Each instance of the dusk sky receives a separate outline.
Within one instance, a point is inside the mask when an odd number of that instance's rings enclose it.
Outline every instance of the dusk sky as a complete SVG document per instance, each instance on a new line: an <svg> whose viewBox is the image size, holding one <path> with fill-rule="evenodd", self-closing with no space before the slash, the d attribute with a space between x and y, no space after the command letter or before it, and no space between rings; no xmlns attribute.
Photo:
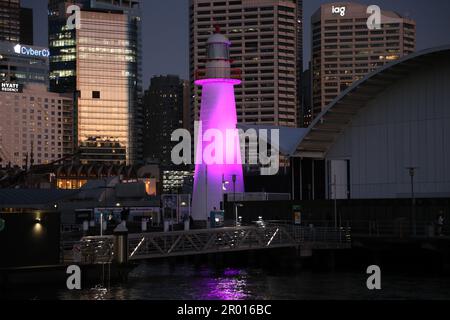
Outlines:
<svg viewBox="0 0 450 320"><path fill-rule="evenodd" d="M144 54L143 61L143 74L145 87L147 87L151 76L162 74L175 74L188 79L188 53L188 0L144 0L143 5L143 50ZM441 45L450 44L450 1L446 0L359 0L358 2L370 5L376 4L385 10L392 10L416 20L417 24L417 42L418 50ZM22 0L22 4L27 7L33 7L35 11L35 44L47 46L47 14L46 10L47 0ZM310 55L309 36L310 30L309 26L311 14L323 3L329 3L333 1L304 0L305 35L304 44L305 65L309 60Z"/></svg>

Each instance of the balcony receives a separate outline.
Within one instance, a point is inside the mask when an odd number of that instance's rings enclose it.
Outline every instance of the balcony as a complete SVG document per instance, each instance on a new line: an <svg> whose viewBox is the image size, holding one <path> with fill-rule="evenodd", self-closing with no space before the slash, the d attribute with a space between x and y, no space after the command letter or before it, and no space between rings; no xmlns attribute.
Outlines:
<svg viewBox="0 0 450 320"><path fill-rule="evenodd" d="M195 72L195 80L197 81L201 80L214 79L225 79L242 80L242 70L238 68L227 68L223 67L219 68L209 67L210 68L201 69L197 69Z"/></svg>

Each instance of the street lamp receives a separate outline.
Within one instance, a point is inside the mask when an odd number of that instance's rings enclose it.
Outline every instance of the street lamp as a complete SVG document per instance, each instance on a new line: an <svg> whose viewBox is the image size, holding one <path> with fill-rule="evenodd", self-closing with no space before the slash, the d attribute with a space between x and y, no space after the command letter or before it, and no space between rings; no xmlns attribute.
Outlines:
<svg viewBox="0 0 450 320"><path fill-rule="evenodd" d="M233 202L236 202L236 187L237 175L233 174L235 175L232 175L233 189Z"/></svg>
<svg viewBox="0 0 450 320"><path fill-rule="evenodd" d="M334 216L335 228L337 231L338 227L338 218L337 201L337 178L335 174L333 179L334 195Z"/></svg>
<svg viewBox="0 0 450 320"><path fill-rule="evenodd" d="M239 203L234 202L235 208L235 217L236 227L240 226L238 212L238 208L241 207L241 208L245 206L244 205Z"/></svg>
<svg viewBox="0 0 450 320"><path fill-rule="evenodd" d="M411 216L413 231L413 235L415 236L417 235L416 216L415 208L416 206L415 192L414 185L414 178L416 174L418 167L411 167L413 166L405 168L409 171L409 173L411 180Z"/></svg>

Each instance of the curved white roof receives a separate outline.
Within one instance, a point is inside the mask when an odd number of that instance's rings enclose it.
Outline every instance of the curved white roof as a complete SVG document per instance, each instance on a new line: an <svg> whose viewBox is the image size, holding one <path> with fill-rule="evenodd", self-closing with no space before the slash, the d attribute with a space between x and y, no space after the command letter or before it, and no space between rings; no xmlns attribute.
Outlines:
<svg viewBox="0 0 450 320"><path fill-rule="evenodd" d="M368 102L394 83L414 72L417 68L424 67L436 60L441 59L450 59L450 45L429 49L412 54L384 66L371 73L348 88L329 104L326 108L311 124L303 138L299 141L295 156L300 157L319 158L324 158L329 148L333 145L336 140L350 123L352 119Z"/></svg>

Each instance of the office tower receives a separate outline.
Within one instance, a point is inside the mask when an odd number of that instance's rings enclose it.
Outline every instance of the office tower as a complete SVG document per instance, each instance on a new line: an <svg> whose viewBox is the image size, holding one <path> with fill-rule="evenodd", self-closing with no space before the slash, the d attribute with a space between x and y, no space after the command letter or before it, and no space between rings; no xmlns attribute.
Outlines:
<svg viewBox="0 0 450 320"><path fill-rule="evenodd" d="M28 46L4 41L0 41L0 81L2 82L17 83L22 85L32 83L39 83L48 86L48 64L49 50L45 48L34 46Z"/></svg>
<svg viewBox="0 0 450 320"><path fill-rule="evenodd" d="M0 41L0 93L10 93L10 95L4 95L5 99L9 97L14 97L15 102L18 106L29 101L38 101L30 104L30 111L22 110L25 118L20 121L13 121L18 118L17 108L11 109L5 108L5 116L12 132L25 131L29 120L31 126L37 126L37 131L39 126L49 126L43 131L42 139L48 140L48 145L55 147L58 152L47 152L43 151L34 164L43 163L55 160L55 157L65 156L73 154L73 99L68 99L67 95L62 95L60 100L57 95L48 93L48 68L49 50L45 48ZM14 159L10 162L19 165L19 156L12 156L16 151L6 159ZM57 132L52 132L56 129L47 129L53 125L57 125ZM34 138L38 139L38 135L30 135L29 139ZM30 113L30 117L26 117L26 113ZM39 141L35 145L39 148Z"/></svg>
<svg viewBox="0 0 450 320"><path fill-rule="evenodd" d="M296 127L297 99L297 65L298 39L297 6L296 1L292 0L190 0L190 70L193 94L192 107L192 120L199 120L201 100L201 87L194 86L195 70L205 69L206 57L206 41L213 31L216 24L220 27L222 34L227 35L232 43L230 54L232 61L232 68L242 69L242 84L236 87L237 116L240 123L273 125Z"/></svg>
<svg viewBox="0 0 450 320"><path fill-rule="evenodd" d="M0 41L8 41L20 43L20 0L0 0Z"/></svg>
<svg viewBox="0 0 450 320"><path fill-rule="evenodd" d="M175 130L184 128L183 120L184 104L185 99L184 94L184 82L177 76L170 75L164 76L152 77L149 89L145 92L144 99L144 159L166 166L173 165L171 158L171 153L172 149L177 143L171 142L171 135Z"/></svg>
<svg viewBox="0 0 450 320"><path fill-rule="evenodd" d="M139 138L142 131L140 112L141 76L141 33L140 0L122 1L77 1L49 0L49 45L51 53L50 66L50 89L56 92L70 92L75 94L75 136L81 163L104 163L126 164L136 163L140 151ZM81 28L71 30L67 26L67 7L74 3L81 7L80 18Z"/></svg>
<svg viewBox="0 0 450 320"><path fill-rule="evenodd" d="M297 126L302 128L303 124L303 99L302 94L303 78L303 27L304 23L303 12L303 0L297 0L297 101L298 105L297 114Z"/></svg>
<svg viewBox="0 0 450 320"><path fill-rule="evenodd" d="M0 168L9 165L27 168L32 165L46 164L62 158L72 146L72 133L67 123L70 119L73 101L71 95L52 93L48 92L46 84L30 83L23 85L2 83L0 93L0 107L2 111L0 119Z"/></svg>
<svg viewBox="0 0 450 320"><path fill-rule="evenodd" d="M20 8L20 43L26 45L33 45L34 43L34 34L33 21L34 23L33 14L33 10L30 8Z"/></svg>
<svg viewBox="0 0 450 320"><path fill-rule="evenodd" d="M0 0L0 41L7 41L29 45L33 45L33 10L28 8L21 8L20 4L20 0Z"/></svg>
<svg viewBox="0 0 450 320"><path fill-rule="evenodd" d="M415 22L394 12L382 10L381 15L381 29L369 30L367 23L370 16L367 12L368 6L360 4L347 2L340 2L322 5L312 17L312 62L313 84L313 104L312 117L316 117L325 107L343 91L355 82L380 67L394 60L398 59L415 51Z"/></svg>

